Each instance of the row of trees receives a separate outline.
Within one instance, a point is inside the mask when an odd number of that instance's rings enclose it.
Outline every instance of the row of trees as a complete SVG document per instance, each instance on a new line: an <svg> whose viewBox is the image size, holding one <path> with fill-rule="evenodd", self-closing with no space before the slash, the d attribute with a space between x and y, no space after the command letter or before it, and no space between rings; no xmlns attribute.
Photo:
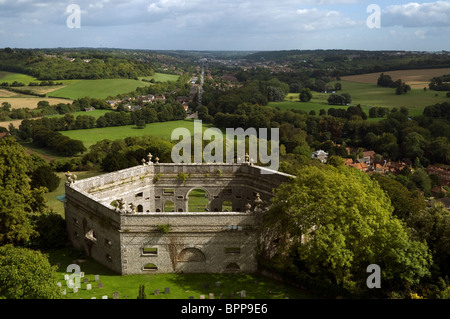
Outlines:
<svg viewBox="0 0 450 319"><path fill-rule="evenodd" d="M386 75L382 72L381 74L377 81L377 85L383 87L395 88L396 90L396 94L399 95L405 94L411 90L411 87L405 83L400 79L393 81L390 75Z"/></svg>
<svg viewBox="0 0 450 319"><path fill-rule="evenodd" d="M147 76L155 74L152 67L147 63L131 59L125 56L121 56L110 54L96 54L95 50L85 53L82 57L78 56L72 57L56 52L50 56L36 50L19 50L15 51L4 50L0 52L0 69L7 71L22 73L30 75L40 80L50 80L87 79L128 78L136 79L141 76Z"/></svg>
<svg viewBox="0 0 450 319"><path fill-rule="evenodd" d="M429 88L432 90L441 91L450 91L450 73L449 75L445 75L438 77L433 77L431 80L429 84Z"/></svg>

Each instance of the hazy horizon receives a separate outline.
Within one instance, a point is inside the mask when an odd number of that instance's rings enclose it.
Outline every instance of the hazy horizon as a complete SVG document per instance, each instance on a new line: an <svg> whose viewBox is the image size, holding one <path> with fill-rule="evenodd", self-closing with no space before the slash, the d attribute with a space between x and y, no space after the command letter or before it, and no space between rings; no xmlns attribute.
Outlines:
<svg viewBox="0 0 450 319"><path fill-rule="evenodd" d="M450 1L415 2L409 1L398 1L394 3L384 0L323 0L285 1L184 0L64 0L60 1L40 0L0 0L0 47L41 49L50 48L107 48L164 51L273 51L300 50L355 50L378 51L435 51L450 50L448 36L450 29ZM372 5L379 9L379 25L371 24L374 20L370 20L376 12Z"/></svg>

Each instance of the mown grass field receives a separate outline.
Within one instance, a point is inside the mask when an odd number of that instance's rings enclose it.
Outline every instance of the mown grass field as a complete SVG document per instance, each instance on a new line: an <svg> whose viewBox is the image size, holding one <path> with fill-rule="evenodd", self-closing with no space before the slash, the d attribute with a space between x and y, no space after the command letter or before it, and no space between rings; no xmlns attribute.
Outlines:
<svg viewBox="0 0 450 319"><path fill-rule="evenodd" d="M54 97L63 97L72 99L76 99L86 97L105 99L109 97L134 91L137 87L143 87L153 85L150 83L141 80L144 79L152 79L163 82L170 81L176 81L179 76L157 73L153 76L139 78L139 80L129 79L111 79L89 80L76 80L71 83L63 82L66 86L58 90L53 91L47 95Z"/></svg>
<svg viewBox="0 0 450 319"><path fill-rule="evenodd" d="M291 299L310 299L314 296L296 288L278 282L259 275L245 274L151 274L119 276L91 259L80 259L78 253L69 248L45 252L49 255L49 260L52 265L60 264L58 271L58 278L62 285L61 290L66 289L67 294L60 299L90 299L94 297L99 300L105 295L112 300L114 291L119 293L119 299L136 299L139 292L139 285L145 285L146 299L187 299L192 295L196 300L203 294L207 300L210 293L214 293L215 300L223 293L223 299L243 300L248 299L283 299L287 297ZM81 287L77 293L68 288L64 278L65 274L73 274L66 272L67 266L75 263L80 266L80 271L85 273L85 277L92 286L92 290L87 290L87 285L81 279ZM103 288L98 288L98 284L95 280L95 275L99 275L100 280L103 284ZM246 289L246 297L241 297L236 293ZM166 287L170 289L170 294L163 293ZM156 289L160 291L159 295L153 294ZM220 287L216 287L215 282L220 282ZM209 288L205 288L205 283L209 283Z"/></svg>
<svg viewBox="0 0 450 319"><path fill-rule="evenodd" d="M168 140L172 139L171 138L172 131L177 128L188 128L193 135L194 131L194 120L178 120L180 121L160 122L148 124L144 129L139 129L134 125L115 127L98 128L82 130L62 131L62 134L73 139L81 140L84 144L86 148L88 148L98 142L105 139L114 140L129 137L151 135L159 137ZM207 129L210 125L203 124L203 130Z"/></svg>

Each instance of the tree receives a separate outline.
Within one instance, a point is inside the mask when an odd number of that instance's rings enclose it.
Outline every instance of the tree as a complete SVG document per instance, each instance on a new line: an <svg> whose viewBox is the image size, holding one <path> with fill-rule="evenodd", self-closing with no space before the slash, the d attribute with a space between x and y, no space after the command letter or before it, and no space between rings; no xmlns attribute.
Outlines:
<svg viewBox="0 0 450 319"><path fill-rule="evenodd" d="M295 179L279 188L265 217L265 229L273 235L265 238L278 243L277 250L279 258L283 258L285 264L292 264L294 256L298 259L296 263L298 271L303 271L333 282L355 293L367 291L365 273L368 265L375 264L380 266L383 280L382 291L386 293L398 290L404 290L407 286L418 283L420 279L429 274L431 258L426 245L420 242L412 240L402 222L392 215L392 207L389 200L379 186L367 175L353 168L325 166L308 166L299 170Z"/></svg>
<svg viewBox="0 0 450 319"><path fill-rule="evenodd" d="M312 98L313 96L309 88L303 88L301 91L300 95L299 97L302 102L309 102Z"/></svg>
<svg viewBox="0 0 450 319"><path fill-rule="evenodd" d="M139 285L139 293L137 299L146 299L145 286L146 285Z"/></svg>
<svg viewBox="0 0 450 319"><path fill-rule="evenodd" d="M413 229L412 236L418 240L425 240L433 253L433 259L439 268L438 275L444 276L449 274L450 268L450 213L441 202L434 202L431 207L419 211L409 217L407 221L408 226Z"/></svg>
<svg viewBox="0 0 450 319"><path fill-rule="evenodd" d="M49 193L58 188L61 179L54 173L50 166L46 165L45 166L41 166L32 172L31 176L31 180L30 184L31 188L35 188L46 187Z"/></svg>
<svg viewBox="0 0 450 319"><path fill-rule="evenodd" d="M42 214L46 209L43 189L35 189L31 190L27 174L31 159L26 153L23 147L18 144L14 138L7 137L0 140L0 245L9 244L19 244L26 243L37 234L30 220L30 216Z"/></svg>
<svg viewBox="0 0 450 319"><path fill-rule="evenodd" d="M11 104L5 101L6 102L2 102L2 106L1 110L8 112L10 112L12 107Z"/></svg>
<svg viewBox="0 0 450 319"><path fill-rule="evenodd" d="M0 246L0 298L13 299L55 299L60 297L59 287L56 285L57 279L56 266L51 266L46 256L37 251L24 248L15 247L11 245Z"/></svg>

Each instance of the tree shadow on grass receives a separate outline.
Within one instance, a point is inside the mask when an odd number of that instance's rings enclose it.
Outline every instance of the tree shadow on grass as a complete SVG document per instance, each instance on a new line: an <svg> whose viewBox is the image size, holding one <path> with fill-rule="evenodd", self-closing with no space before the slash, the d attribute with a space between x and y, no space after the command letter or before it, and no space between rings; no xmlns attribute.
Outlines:
<svg viewBox="0 0 450 319"><path fill-rule="evenodd" d="M255 274L231 274L174 274L169 280L176 286L186 292L187 296L192 296L197 300L203 294L207 299L210 293L214 293L214 298L231 299L283 299L287 298L294 299L306 299L314 297L300 290L265 277ZM245 291L245 297L241 297L241 291Z"/></svg>

